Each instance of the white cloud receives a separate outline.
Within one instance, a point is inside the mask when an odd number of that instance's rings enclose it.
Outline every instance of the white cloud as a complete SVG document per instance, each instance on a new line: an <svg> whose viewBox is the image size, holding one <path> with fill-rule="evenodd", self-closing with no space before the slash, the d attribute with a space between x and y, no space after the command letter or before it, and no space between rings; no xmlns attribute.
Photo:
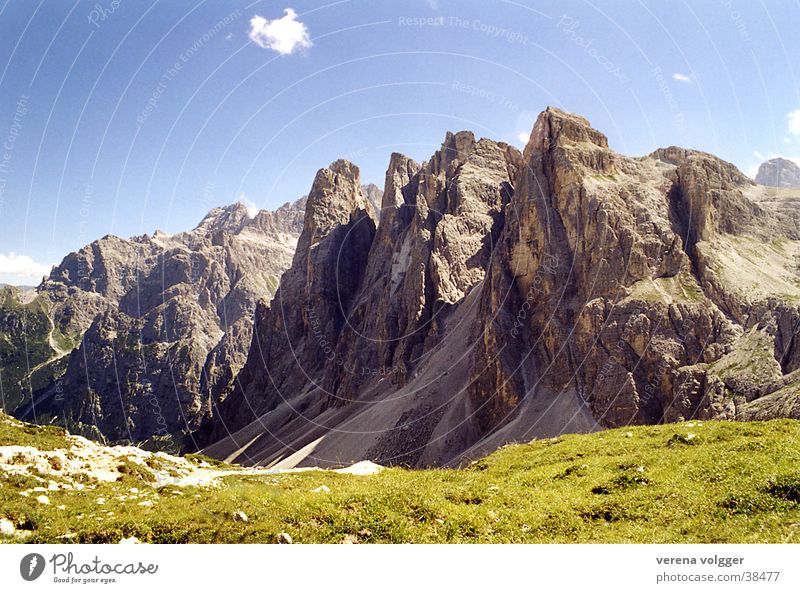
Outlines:
<svg viewBox="0 0 800 593"><path fill-rule="evenodd" d="M29 256L16 254L12 252L7 255L0 253L0 282L12 284L19 284L38 285L41 281L43 277L49 274L53 266L52 264L41 264L36 262Z"/></svg>
<svg viewBox="0 0 800 593"><path fill-rule="evenodd" d="M518 139L521 143L526 144L527 144L530 138L530 133L528 133L522 132L518 134Z"/></svg>
<svg viewBox="0 0 800 593"><path fill-rule="evenodd" d="M800 109L796 109L788 114L787 118L788 122L789 131L795 135L800 135Z"/></svg>
<svg viewBox="0 0 800 593"><path fill-rule="evenodd" d="M283 55L288 55L299 49L311 48L313 44L310 39L308 30L305 24L295 19L297 15L293 9L285 8L285 16L272 20L268 20L258 14L251 18L250 25L249 38L260 47L273 50Z"/></svg>
<svg viewBox="0 0 800 593"><path fill-rule="evenodd" d="M676 81L680 82L691 83L692 82L690 77L681 73L673 73L672 78Z"/></svg>
<svg viewBox="0 0 800 593"><path fill-rule="evenodd" d="M239 196L239 202L244 205L247 209L248 218L253 219L259 213L260 209L255 203L244 195Z"/></svg>
<svg viewBox="0 0 800 593"><path fill-rule="evenodd" d="M766 160L762 153L761 153L758 151L754 151L754 156L761 161Z"/></svg>

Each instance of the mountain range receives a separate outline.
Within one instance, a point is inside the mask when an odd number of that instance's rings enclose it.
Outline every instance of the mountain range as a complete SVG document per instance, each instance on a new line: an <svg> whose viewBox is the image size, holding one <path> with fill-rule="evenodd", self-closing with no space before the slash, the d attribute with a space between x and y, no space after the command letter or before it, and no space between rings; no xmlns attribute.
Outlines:
<svg viewBox="0 0 800 593"><path fill-rule="evenodd" d="M440 150L422 165L394 153L387 172L379 225L361 193L357 167L341 160L318 173L309 196L304 227L294 259L270 305L257 307L253 344L232 393L217 408L196 437L209 455L248 464L330 466L362 459L413 466L457 465L507 443L621 426L698 419L746 420L799 415L800 348L796 339L800 313L798 191L777 191L756 184L730 164L703 152L670 147L633 159L610 150L605 136L580 117L550 107L540 115L524 151L465 132L447 135Z"/></svg>
<svg viewBox="0 0 800 593"><path fill-rule="evenodd" d="M74 432L111 442L135 442L151 448L198 450L214 457L248 465L331 467L363 460L418 467L459 465L508 443L622 426L696 419L747 420L800 416L800 272L800 190L783 186L764 164L758 185L727 162L704 152L670 147L634 159L611 150L604 135L579 116L550 107L539 115L525 151L466 132L448 133L438 151L422 164L396 152L390 159L383 190L362 184L357 166L342 159L319 171L306 198L251 218L242 204L213 210L194 230L171 236L161 233L124 240L108 236L66 257L30 296L8 287L0 290L0 378L4 409L23 419L62 424Z"/></svg>
<svg viewBox="0 0 800 593"><path fill-rule="evenodd" d="M161 232L124 239L108 235L65 257L36 289L0 286L0 382L3 409L25 420L62 425L75 433L110 443L137 443L154 449L181 450L185 440L210 413L212 402L224 399L244 362L252 337L252 319L258 300L272 298L281 275L290 266L303 225L306 196L272 211L251 212L243 203L212 209L193 230L172 235ZM381 191L374 185L364 185L363 192L372 200L381 200Z"/></svg>
<svg viewBox="0 0 800 593"><path fill-rule="evenodd" d="M4 408L24 419L62 424L77 433L112 442L151 442L158 448L179 448L182 436L198 426L214 398L224 398L234 376L243 363L253 334L251 320L257 299L271 297L280 276L290 264L302 226L305 198L272 212L262 211L251 217L243 203L213 210L191 231L170 236L160 231L126 240L109 235L67 256L26 300L17 289L5 288L0 320L4 342L2 352Z"/></svg>

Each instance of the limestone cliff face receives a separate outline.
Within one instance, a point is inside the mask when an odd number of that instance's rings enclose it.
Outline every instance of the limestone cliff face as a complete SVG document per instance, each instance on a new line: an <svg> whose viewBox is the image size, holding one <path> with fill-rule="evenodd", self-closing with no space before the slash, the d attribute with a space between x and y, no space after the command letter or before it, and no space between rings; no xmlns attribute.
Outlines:
<svg viewBox="0 0 800 593"><path fill-rule="evenodd" d="M512 147L483 139L476 141L470 132L448 135L441 148L428 163L421 166L399 155L392 157L388 173L381 223L370 252L364 281L348 314L348 321L337 356L341 364L331 368L326 376L325 387L337 401L344 402L370 378L380 375L396 385L406 384L420 359L440 342L447 318L471 289L483 279L495 241L503 225L503 211L511 196L511 180L521 161L521 155Z"/></svg>
<svg viewBox="0 0 800 593"><path fill-rule="evenodd" d="M376 231L376 214L363 192L357 167L345 161L338 161L317 173L307 200L303 227L291 267L283 276L272 303L260 302L255 317L255 331L247 363L236 381L236 389L221 407L221 422L213 426L213 434L225 434L228 425L243 425L276 406L290 393L300 392L320 379L346 322L346 313L362 280L369 250Z"/></svg>
<svg viewBox="0 0 800 593"><path fill-rule="evenodd" d="M154 446L178 448L184 435L196 429L215 402L223 399L231 389L233 378L245 362L252 335L252 320L257 300L274 294L280 276L290 265L302 227L305 199L272 212L262 211L252 216L243 204L213 209L194 230L170 236L161 232L125 240L109 235L64 258L40 287L34 303L46 311L49 323L43 338L51 347L41 368L21 372L23 377L32 376L33 381L20 380L20 399L10 410L23 419L60 423L77 432L105 440L142 442L152 438Z"/></svg>
<svg viewBox="0 0 800 593"><path fill-rule="evenodd" d="M675 148L661 149L642 159L629 159L608 150L605 139L580 118L550 110L541 115L526 153L527 164L511 206L511 215L484 299L484 313L497 317L483 326L483 358L488 368L478 373L472 400L486 411L480 418L483 431L510 421L527 400L556 394L559 398L576 396L602 426L699 418L742 418L761 405L744 405L774 389L795 367L779 361L794 361L788 336L795 334L797 274L788 257L797 247L797 226L769 196L729 164L707 154ZM511 296L499 311L494 305L505 292ZM506 344L511 355L494 355ZM497 390L498 377L511 377Z"/></svg>
<svg viewBox="0 0 800 593"><path fill-rule="evenodd" d="M525 152L463 132L448 135L440 150L422 165L395 153L388 168L379 226L374 230L357 182L333 168L321 171L311 192L329 197L309 212L298 251L274 301L259 308L253 342L237 387L199 437L210 454L256 464L336 464L363 459L420 466L454 464L512 441L615 426L699 418L745 419L798 414L800 350L797 345L800 285L794 258L800 254L796 194L779 194L751 182L734 167L708 154L671 147L635 159L610 151L605 136L580 117L552 108L540 114Z"/></svg>

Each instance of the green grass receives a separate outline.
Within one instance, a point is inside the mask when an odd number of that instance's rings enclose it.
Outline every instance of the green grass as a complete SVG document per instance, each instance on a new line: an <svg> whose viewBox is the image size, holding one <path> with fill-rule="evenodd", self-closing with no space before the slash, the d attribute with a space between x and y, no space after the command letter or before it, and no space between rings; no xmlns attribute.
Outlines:
<svg viewBox="0 0 800 593"><path fill-rule="evenodd" d="M44 451L50 451L61 448L68 448L65 429L55 426L45 425L36 425L15 421L0 413L0 446L18 445L35 447Z"/></svg>
<svg viewBox="0 0 800 593"><path fill-rule="evenodd" d="M602 180L610 182L616 182L617 178L615 174L596 174L591 176L594 179Z"/></svg>
<svg viewBox="0 0 800 593"><path fill-rule="evenodd" d="M63 352L68 352L77 347L80 341L76 336L71 337L63 333L57 324L52 332L53 340L58 348Z"/></svg>
<svg viewBox="0 0 800 593"><path fill-rule="evenodd" d="M74 532L73 542L116 542L131 535L152 543L223 542L275 542L278 533L287 532L296 543L340 543L346 538L360 542L563 542L646 543L665 542L800 542L800 422L788 420L749 423L708 422L624 428L587 435L572 435L507 447L463 469L412 470L393 468L372 476L351 476L327 472L225 477L219 487L153 488L147 484L148 468L133 467L114 483L99 483L94 490L48 492L52 505L46 506L19 495L20 487L4 480L0 495L0 512L34 531L28 542L63 542L62 535ZM240 510L250 518L247 522L234 521L233 513ZM323 484L330 488L330 494L310 492ZM118 499L130 495L130 488L140 489L136 499ZM154 502L152 507L138 506L143 497ZM95 504L99 496L107 499L104 505ZM26 433L19 438L39 439Z"/></svg>
<svg viewBox="0 0 800 593"><path fill-rule="evenodd" d="M641 280L631 286L631 294L629 298L642 300L646 302L673 302L687 304L695 304L705 301L705 296L694 278L689 272L683 270L675 276Z"/></svg>

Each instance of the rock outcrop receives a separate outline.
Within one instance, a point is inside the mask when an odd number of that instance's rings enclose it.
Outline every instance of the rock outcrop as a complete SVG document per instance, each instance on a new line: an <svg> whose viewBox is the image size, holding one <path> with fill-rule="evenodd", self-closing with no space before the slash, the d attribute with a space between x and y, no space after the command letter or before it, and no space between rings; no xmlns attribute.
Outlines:
<svg viewBox="0 0 800 593"><path fill-rule="evenodd" d="M377 231L351 165L338 163L318 174L297 253L272 303L259 306L251 349L233 392L196 436L208 454L257 465L335 465L363 459L416 466L458 464L508 442L608 427L696 418L744 419L798 414L797 387L800 279L794 259L800 254L797 195L776 193L752 182L732 165L708 154L672 147L635 159L610 150L605 136L580 117L552 108L540 114L525 152L463 132L447 135L441 149L422 165L396 153L390 161Z"/></svg>
<svg viewBox="0 0 800 593"><path fill-rule="evenodd" d="M257 413L275 406L285 392L299 391L325 367L333 347L346 321L345 314L362 279L369 249L376 231L376 214L363 192L357 168L349 162L339 161L318 172L306 203L304 227L299 239L291 268L284 274L271 305L260 302L255 315L255 332L247 364L237 379L235 392L222 404L229 422L244 424L253 419ZM249 393L248 387L259 387L259 393Z"/></svg>
<svg viewBox="0 0 800 593"><path fill-rule="evenodd" d="M271 212L261 211L252 216L242 203L212 210L194 230L171 236L159 232L126 240L109 235L64 258L37 290L37 298L14 314L24 313L43 352L31 362L20 359L4 367L5 374L16 369L13 382L5 381L4 392L17 395L5 401L6 409L22 419L61 424L77 433L114 442L148 442L151 447L178 449L184 436L197 428L215 403L226 398L238 370L243 366L252 337L252 320L258 300L273 295L282 272L290 266L303 225L305 198ZM0 321L8 332L13 306ZM22 335L18 333L13 343L21 345Z"/></svg>
<svg viewBox="0 0 800 593"><path fill-rule="evenodd" d="M761 164L755 178L756 182L762 185L780 188L800 188L800 165L790 160L778 157L769 160Z"/></svg>

